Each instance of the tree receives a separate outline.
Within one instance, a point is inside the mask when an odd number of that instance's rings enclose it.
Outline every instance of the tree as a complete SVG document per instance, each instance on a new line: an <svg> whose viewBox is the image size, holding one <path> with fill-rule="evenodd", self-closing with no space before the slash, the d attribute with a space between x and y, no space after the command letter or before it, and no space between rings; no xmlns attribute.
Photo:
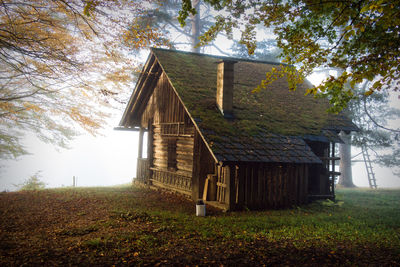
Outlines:
<svg viewBox="0 0 400 267"><path fill-rule="evenodd" d="M344 143L343 144L339 144L339 152L340 164L339 166L340 174L338 182L338 185L349 188L351 187L355 187L354 183L353 182L352 172L351 155L351 137L350 133L347 134L343 132L340 133L340 138L342 139Z"/></svg>
<svg viewBox="0 0 400 267"><path fill-rule="evenodd" d="M360 130L359 132L352 133L352 136L341 132L341 138L345 143L339 145L340 169L341 175L338 184L344 187L353 187L354 185L352 180L351 169L352 162L359 162L365 159L358 157L361 153L351 157L350 150L351 146L367 149L373 152L372 157L372 162L381 166L391 168L393 173L399 176L400 156L400 144L398 141L399 129L392 129L387 126L388 122L400 119L400 110L390 107L389 102L389 96L388 92L377 92L368 97L364 96L368 86L368 81L360 86L357 86L354 92L358 97L350 102L346 110L346 115L350 117Z"/></svg>
<svg viewBox="0 0 400 267"><path fill-rule="evenodd" d="M360 131L353 134L352 143L355 146L360 147L364 146L373 151L374 163L390 168L391 168L395 175L400 176L399 168L400 164L400 144L399 140L400 128L394 129L388 126L388 122L399 120L400 116L400 110L389 106L389 92L377 92L366 98L365 93L368 87L368 82L363 83L358 89L355 93L359 95L357 99L351 102L349 106L349 114L352 119L360 129Z"/></svg>
<svg viewBox="0 0 400 267"><path fill-rule="evenodd" d="M160 3L155 2L142 11L142 13L134 18L129 29L130 32L127 32L125 45L136 50L136 47L131 45L130 41L135 39L136 31L143 31L146 29L158 29L157 34L159 38L159 42L155 46L162 46L170 48L190 49L193 52L203 52L205 47L214 47L221 53L230 54L222 50L212 42L204 46L198 46L199 42L199 36L205 32L205 30L213 24L214 19L211 7L200 0L192 0L191 3L196 11L196 15L191 15L189 19L189 23L183 27L180 27L178 19L179 12L182 2L179 0L167 0ZM147 47L151 45L148 43Z"/></svg>
<svg viewBox="0 0 400 267"><path fill-rule="evenodd" d="M247 49L242 45L239 42L235 41L229 50L233 51L232 56L237 57L243 58L254 59L264 61L274 62L278 63L279 61L280 52L278 48L277 50L276 43L276 41L272 39L267 39L256 43L256 49L252 55L249 55Z"/></svg>
<svg viewBox="0 0 400 267"><path fill-rule="evenodd" d="M36 173L32 175L26 180L21 184L14 186L19 187L20 192L21 191L32 190L37 190L44 189L46 185L43 181L40 180L41 176L41 171L37 171Z"/></svg>
<svg viewBox="0 0 400 267"><path fill-rule="evenodd" d="M192 52L200 52L200 47L198 46L197 45L199 41L200 31L200 0L192 0L192 5L196 11L196 14L192 15L191 18L191 33L190 40L192 48Z"/></svg>
<svg viewBox="0 0 400 267"><path fill-rule="evenodd" d="M132 63L128 54L120 49L117 41L125 34L126 18L140 12L147 3L129 3L129 7L125 6L126 1L102 1L93 6L93 1L67 0L55 0L49 1L35 0L19 1L1 0L0 6L0 158L5 159L16 158L21 155L28 153L20 142L26 131L34 132L42 141L49 142L58 146L65 147L70 139L77 135L83 129L95 135L104 123L107 116L106 110L121 88L128 87L126 83L131 81ZM132 42L142 47L144 42L154 42L154 35L142 34ZM118 18L112 17L118 11Z"/></svg>
<svg viewBox="0 0 400 267"><path fill-rule="evenodd" d="M352 89L366 80L371 81L371 86L363 93L367 96L382 89L398 90L400 85L400 15L400 5L398 0L330 1L304 1L300 0L278 1L261 1L255 0L243 1L205 0L219 12L214 25L200 37L202 45L214 40L218 32L224 31L231 37L234 29L239 29L241 33L241 43L247 46L249 54L254 53L256 46L256 34L257 26L273 28L277 41L277 45L282 51L283 62L288 64L274 71L286 73L292 89L314 70L318 68L339 68L345 70L339 77L330 76L320 85L309 89L309 93L326 96L332 104L332 111L338 112L344 108L350 100L356 97ZM195 13L189 0L183 0L179 21L183 22L189 15ZM271 79L262 84L268 85ZM343 86L348 83L349 90Z"/></svg>

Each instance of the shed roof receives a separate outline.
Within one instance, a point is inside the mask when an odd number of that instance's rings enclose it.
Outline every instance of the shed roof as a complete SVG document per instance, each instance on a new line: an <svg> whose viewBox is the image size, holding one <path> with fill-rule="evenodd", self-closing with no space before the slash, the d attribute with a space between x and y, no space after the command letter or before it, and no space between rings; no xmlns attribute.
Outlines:
<svg viewBox="0 0 400 267"><path fill-rule="evenodd" d="M358 129L350 120L341 115L330 114L326 111L329 107L328 101L324 99L317 99L311 96L305 96L305 90L311 85L307 82L299 85L296 91L289 91L286 79L282 78L272 83L268 88L257 93L252 92L260 83L265 78L265 74L278 64L274 63L241 59L235 58L236 63L234 67L233 120L229 120L223 117L216 105L217 62L223 59L233 59L219 56L152 48L150 57L155 56L201 133L216 159L220 161L235 161L316 163L320 161L305 143L303 139L326 141L339 141L336 132L341 130L350 131ZM125 126L122 118L121 125Z"/></svg>

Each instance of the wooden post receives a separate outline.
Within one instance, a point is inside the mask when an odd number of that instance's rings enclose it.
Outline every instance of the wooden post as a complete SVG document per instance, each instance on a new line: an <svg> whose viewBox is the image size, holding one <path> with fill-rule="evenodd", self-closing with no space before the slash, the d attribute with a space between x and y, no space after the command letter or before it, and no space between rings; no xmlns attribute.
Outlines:
<svg viewBox="0 0 400 267"><path fill-rule="evenodd" d="M227 189L226 196L226 202L228 205L228 210L233 210L235 207L236 194L235 185L235 170L233 165L227 165L226 167L225 165L226 181L226 191Z"/></svg>
<svg viewBox="0 0 400 267"><path fill-rule="evenodd" d="M202 199L205 201L207 201L207 196L208 192L209 182L210 178L206 178L204 187L203 191L203 195Z"/></svg>
<svg viewBox="0 0 400 267"><path fill-rule="evenodd" d="M308 202L308 179L309 181L308 175L309 177L308 172L308 166L307 164L303 164L304 168L304 182L305 180L304 189L304 194L306 197L306 202Z"/></svg>
<svg viewBox="0 0 400 267"><path fill-rule="evenodd" d="M239 207L243 207L244 206L245 190L245 172L242 170L244 169L243 165L239 165L237 171L237 175L238 185L237 183L238 191L238 195L237 204Z"/></svg>
<svg viewBox="0 0 400 267"><path fill-rule="evenodd" d="M193 155L193 160L192 181L192 199L195 200L199 199L201 190L200 189L200 176L199 178L200 173L201 165L200 167L201 147L201 138L197 131L196 132L194 136Z"/></svg>
<svg viewBox="0 0 400 267"><path fill-rule="evenodd" d="M332 180L331 187L332 197L334 201L335 199L335 177L336 179L335 170L335 143L332 143L332 151L331 155L332 159Z"/></svg>
<svg viewBox="0 0 400 267"><path fill-rule="evenodd" d="M150 180L153 175L153 173L151 169L149 168L153 167L153 156L154 158L153 151L154 142L153 137L154 139L153 132L154 132L153 125L153 118L152 118L148 121L147 148L147 158L148 162L147 166L148 168L147 172L146 183L150 184Z"/></svg>
<svg viewBox="0 0 400 267"><path fill-rule="evenodd" d="M137 164L137 170L136 177L138 180L139 181L143 183L142 170L142 163L141 158L142 160L143 146L143 138L144 130L142 126L140 126L139 133L138 151Z"/></svg>
<svg viewBox="0 0 400 267"><path fill-rule="evenodd" d="M141 159L143 154L143 140L144 130L142 126L140 126L139 135L138 153L138 158Z"/></svg>

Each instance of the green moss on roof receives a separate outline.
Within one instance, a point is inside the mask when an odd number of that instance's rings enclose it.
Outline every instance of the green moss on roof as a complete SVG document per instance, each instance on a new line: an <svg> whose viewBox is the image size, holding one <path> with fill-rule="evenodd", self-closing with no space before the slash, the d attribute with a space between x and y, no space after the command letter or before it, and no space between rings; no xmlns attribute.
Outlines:
<svg viewBox="0 0 400 267"><path fill-rule="evenodd" d="M267 89L257 93L252 93L253 89L257 87L266 74L276 64L236 59L234 78L234 119L230 121L224 118L217 108L215 102L217 78L217 63L222 57L160 49L151 49L158 60L184 104L201 129L210 133L208 137L228 134L247 135L262 131L289 136L320 135L323 129L346 130L352 130L356 129L350 121L343 117L327 113L330 104L324 99L317 99L311 96L305 96L305 91L310 84L301 84L296 91L289 91L287 81L283 78L272 83Z"/></svg>

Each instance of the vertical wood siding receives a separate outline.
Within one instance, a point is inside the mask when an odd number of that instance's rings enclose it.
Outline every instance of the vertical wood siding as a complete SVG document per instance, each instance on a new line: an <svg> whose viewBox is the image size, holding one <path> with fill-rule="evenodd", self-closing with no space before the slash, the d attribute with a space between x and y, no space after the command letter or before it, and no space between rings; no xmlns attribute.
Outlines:
<svg viewBox="0 0 400 267"><path fill-rule="evenodd" d="M147 128L147 124L149 120L152 120L154 124L166 123L171 122L182 122L186 125L192 125L190 118L186 112L184 108L170 84L165 74L162 73L144 111L142 115L141 122L143 127Z"/></svg>
<svg viewBox="0 0 400 267"><path fill-rule="evenodd" d="M305 164L282 164L249 163L237 165L229 165L222 167L218 173L217 196L217 201L232 205L229 209L241 209L245 207L252 209L279 208L285 208L305 203L307 200L308 176L308 166ZM234 179L233 184L230 188L235 192L227 192L229 187L227 186L229 178ZM228 193L233 200L228 200ZM234 172L233 176L228 174Z"/></svg>

